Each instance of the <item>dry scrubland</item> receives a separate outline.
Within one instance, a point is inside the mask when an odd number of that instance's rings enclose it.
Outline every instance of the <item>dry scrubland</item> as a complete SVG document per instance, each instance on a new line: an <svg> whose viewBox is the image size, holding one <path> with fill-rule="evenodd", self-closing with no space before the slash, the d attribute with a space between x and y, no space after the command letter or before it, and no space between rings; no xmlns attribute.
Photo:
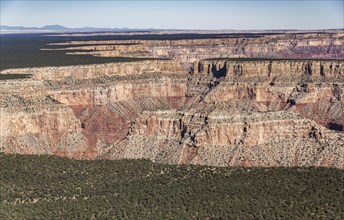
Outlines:
<svg viewBox="0 0 344 220"><path fill-rule="evenodd" d="M108 218L119 219L164 219L168 218L177 219L230 219L234 218L247 219L263 219L270 218L293 219L323 218L330 219L344 219L344 210L342 204L344 197L344 174L343 170L324 168L223 168L203 166L184 165L180 166L154 163L147 160L127 160L111 161L105 160L87 161L73 160L51 156L40 156L8 155L0 154L0 165L9 169L0 169L1 218L6 219L72 219Z"/></svg>

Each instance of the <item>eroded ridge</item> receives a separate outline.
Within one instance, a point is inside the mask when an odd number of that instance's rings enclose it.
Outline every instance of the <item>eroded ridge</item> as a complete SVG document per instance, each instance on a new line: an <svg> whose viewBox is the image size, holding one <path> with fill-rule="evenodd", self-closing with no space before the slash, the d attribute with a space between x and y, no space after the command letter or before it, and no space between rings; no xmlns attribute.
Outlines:
<svg viewBox="0 0 344 220"><path fill-rule="evenodd" d="M342 34L298 34L272 35L249 39L207 39L164 41L122 41L123 45L105 46L105 42L97 42L99 46L77 46L78 50L87 51L93 47L95 53L114 51L136 55L171 58L173 60L152 60L58 67L21 68L4 70L0 74L23 75L31 77L0 80L1 139L0 144L1 153L50 154L80 159L106 158L110 159L145 158L164 163L195 164L222 166L327 166L344 168L344 115L343 106L344 60L335 58L342 57ZM236 55L254 57L263 53L266 58L232 58ZM239 43L244 50L239 53L230 48L239 48ZM282 58L284 51L290 51L288 59ZM79 42L69 42L66 46L74 47ZM302 58L306 53L308 59L291 59L295 57ZM320 57L333 59L314 59ZM272 49L265 49L268 44ZM297 50L304 51L298 55ZM267 40L272 43L264 44Z"/></svg>
<svg viewBox="0 0 344 220"><path fill-rule="evenodd" d="M330 58L340 59L344 59L344 46L343 44L344 36L342 32L326 32L322 33L295 33L248 35L246 36L236 35L229 37L219 35L217 38L205 39L148 40L117 40L95 41L72 41L64 43L58 43L52 44L46 49L50 49L54 50L54 46L65 46L63 49L67 50L69 54L90 54L95 56L110 57L118 57L118 56L143 58L144 57L174 59L181 63L186 69L190 68L192 63L201 59L234 57L239 58L285 58L302 59L307 58L311 59L322 58L332 59ZM61 50L61 48L56 49Z"/></svg>

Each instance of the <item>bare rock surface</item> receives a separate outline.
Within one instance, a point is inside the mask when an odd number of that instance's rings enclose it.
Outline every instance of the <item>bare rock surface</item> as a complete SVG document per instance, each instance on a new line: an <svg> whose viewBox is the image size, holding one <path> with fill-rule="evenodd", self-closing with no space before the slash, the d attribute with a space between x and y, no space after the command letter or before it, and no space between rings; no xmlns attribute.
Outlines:
<svg viewBox="0 0 344 220"><path fill-rule="evenodd" d="M253 38L230 38L163 41L128 40L123 41L69 42L64 43L70 54L75 49L98 56L120 56L168 58L173 60L156 60L59 67L23 68L3 70L1 74L32 74L31 78L11 80L0 80L0 151L7 153L34 154L50 154L80 159L98 159L145 158L164 163L212 165L217 166L322 166L344 168L344 105L343 92L344 88L343 33L290 33ZM254 59L238 57L259 57ZM104 45L110 43L122 45Z"/></svg>
<svg viewBox="0 0 344 220"><path fill-rule="evenodd" d="M189 69L192 63L198 60L212 58L243 57L280 58L290 58L297 59L308 58L312 59L321 58L330 58L343 59L344 55L344 34L341 32L320 32L316 33L298 33L268 34L263 36L241 37L205 39L160 40L117 40L95 41L72 41L64 43L52 44L61 46L65 45L70 54L90 54L97 56L115 57L121 55L131 57L156 57L174 59L181 63L185 68ZM72 52L73 46L74 49L93 50L82 52ZM93 44L93 46L77 46L81 44ZM113 44L112 46L104 44Z"/></svg>

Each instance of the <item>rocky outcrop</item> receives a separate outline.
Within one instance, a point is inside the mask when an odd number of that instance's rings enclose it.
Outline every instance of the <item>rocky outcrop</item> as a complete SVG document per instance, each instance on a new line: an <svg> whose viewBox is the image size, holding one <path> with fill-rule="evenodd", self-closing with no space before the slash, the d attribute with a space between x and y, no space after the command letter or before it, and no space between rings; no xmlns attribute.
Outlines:
<svg viewBox="0 0 344 220"><path fill-rule="evenodd" d="M244 61L230 59L228 60L203 60L194 64L195 71L195 75L191 81L188 90L191 93L203 86L203 91L198 91L201 95L201 99L208 103L213 102L234 102L238 101L251 103L252 108L261 111L282 110L294 106L294 111L300 113L306 117L316 121L320 124L329 128L338 126L338 130L342 130L344 116L341 110L339 110L344 103L342 98L344 83L343 61L327 60L261 60L248 60Z"/></svg>
<svg viewBox="0 0 344 220"><path fill-rule="evenodd" d="M274 112L254 113L247 115L233 112L229 114L225 109L217 109L207 114L192 114L185 112L166 111L146 112L137 120L131 130L121 157L128 158L146 158L161 162L178 163L188 163L219 166L226 166L230 165L241 166L310 166L314 165L321 166L332 166L344 168L344 148L339 144L343 143L343 136L319 126L314 122L292 112Z"/></svg>
<svg viewBox="0 0 344 220"><path fill-rule="evenodd" d="M72 50L76 50L79 52L67 52L67 54L76 55L85 55L90 54L94 56L107 57L122 57L120 56L129 57L134 57L139 58L152 57L152 54L145 48L143 44L132 44L128 43L130 44L114 45L101 45L85 46L81 46L65 48L61 48L58 50L64 50L68 51L69 50L74 51Z"/></svg>
<svg viewBox="0 0 344 220"><path fill-rule="evenodd" d="M52 99L48 96L22 96L12 95L10 96L1 96L0 103L1 107L0 112L1 117L0 144L0 148L2 152L10 153L31 154L48 154L78 158L86 158L95 157L96 154L89 155L88 140L82 135L79 121L68 107Z"/></svg>
<svg viewBox="0 0 344 220"><path fill-rule="evenodd" d="M147 98L172 97L184 97L186 90L186 78L182 79L173 79L165 77L167 78L139 80L134 81L124 80L119 80L110 85L105 86L101 85L95 85L91 88L86 86L73 88L66 90L49 92L50 96L62 103L69 105L102 105L113 102L132 100ZM50 82L50 87L55 85L51 82Z"/></svg>
<svg viewBox="0 0 344 220"><path fill-rule="evenodd" d="M213 73L215 77L225 76L227 78L239 77L244 78L254 77L258 79L264 77L274 78L274 77L299 80L302 75L309 75L314 80L320 81L321 80L330 80L335 81L338 79L342 81L344 73L344 62L339 60L305 60L283 59L243 59L239 58L237 59L226 59L204 60L194 63L193 72L196 73Z"/></svg>
<svg viewBox="0 0 344 220"><path fill-rule="evenodd" d="M123 41L119 40L103 41L74 41L60 44L58 45L74 46L78 50L80 44L94 44L89 49L96 49L97 51L82 52L85 54L92 54L98 56L117 56L119 55L133 57L143 57L141 56L167 58L176 60L183 64L184 67L189 70L193 62L203 59L216 58L241 57L241 58L250 57L254 58L258 57L263 58L292 58L296 59L305 58L329 58L344 59L344 36L342 32L324 33L296 33L256 35L248 35L244 37L242 35L233 35L233 37L219 36L217 38L205 39L162 40L127 40ZM127 49L116 49L120 47L112 49L105 44L127 44ZM70 51L73 47L66 47ZM103 48L107 48L106 52Z"/></svg>
<svg viewBox="0 0 344 220"><path fill-rule="evenodd" d="M11 153L40 154L51 154L76 158L93 159L101 155L103 149L97 148L97 144L106 144L118 142L126 137L132 122L144 110L179 108L185 100L186 85L187 75L178 63L168 60L154 60L150 61L81 66L11 69L3 72L15 74L26 73L32 74L32 78L12 81L8 80L0 81L1 103L1 139L0 146L2 152Z"/></svg>
<svg viewBox="0 0 344 220"><path fill-rule="evenodd" d="M0 72L8 74L30 74L31 78L12 80L0 80L0 110L1 116L0 151L7 153L40 154L51 154L81 159L105 158L109 159L144 158L166 163L193 164L224 166L327 166L344 168L344 102L343 98L344 82L344 61L336 59L278 59L278 57L343 58L343 35L339 33L273 34L260 37L151 41L138 40L102 42L91 46L79 45L78 50L101 56L115 56L119 55L171 58L176 60L149 60L129 62L73 66L11 69ZM67 49L74 54L72 44L80 44L72 41ZM254 59L237 57L261 57ZM105 45L110 43L123 45ZM230 56L235 58L217 58Z"/></svg>
<svg viewBox="0 0 344 220"><path fill-rule="evenodd" d="M222 166L296 166L325 166L344 167L344 155L342 127L343 114L339 107L343 105L341 99L343 88L343 61L289 60L273 60L228 59L224 60L203 60L194 64L196 70L189 79L187 95L192 97L184 107L183 111L166 111L144 112L132 127L125 141L119 145L114 145L109 158L148 158L159 162L180 163L187 163Z"/></svg>
<svg viewBox="0 0 344 220"><path fill-rule="evenodd" d="M145 73L172 73L176 74L185 72L179 63L172 60L147 60L143 61L123 62L100 64L85 65L81 65L58 67L48 67L26 68L22 68L5 70L0 73L5 74L33 74L33 79L40 80L62 80L67 77L87 79L90 78L95 78L103 76L114 76L112 75L121 76L134 75L136 76Z"/></svg>

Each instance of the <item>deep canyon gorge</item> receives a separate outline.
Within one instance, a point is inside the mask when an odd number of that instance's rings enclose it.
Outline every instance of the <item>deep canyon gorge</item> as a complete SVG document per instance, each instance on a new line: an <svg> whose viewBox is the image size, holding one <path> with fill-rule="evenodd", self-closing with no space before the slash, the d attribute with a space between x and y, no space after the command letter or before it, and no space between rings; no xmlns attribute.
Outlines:
<svg viewBox="0 0 344 220"><path fill-rule="evenodd" d="M81 159L106 159L143 158L162 163L179 164L196 164L218 166L319 166L344 168L344 33L335 32L308 33L261 34L257 36L166 40L146 40L142 39L70 41L47 44L41 51L66 51L66 56L124 57L139 58L133 61L114 62L61 66L11 68L2 70L1 75L30 75L26 78L0 80L0 112L1 116L0 141L0 152L11 154L46 154Z"/></svg>

